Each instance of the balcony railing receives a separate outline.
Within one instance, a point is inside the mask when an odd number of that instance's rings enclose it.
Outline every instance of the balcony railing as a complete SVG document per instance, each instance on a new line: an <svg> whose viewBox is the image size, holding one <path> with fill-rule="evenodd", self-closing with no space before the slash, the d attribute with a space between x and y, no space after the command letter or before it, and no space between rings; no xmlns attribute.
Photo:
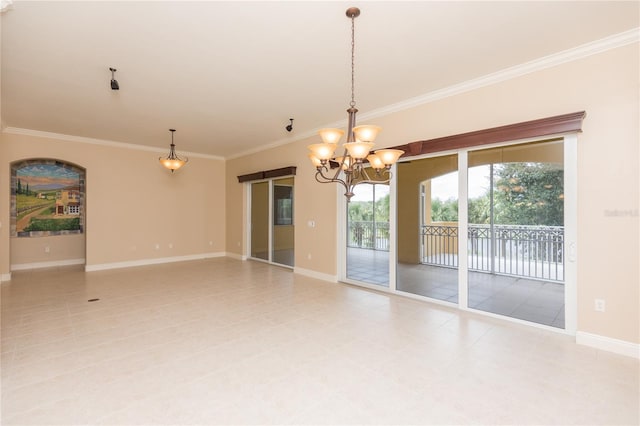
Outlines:
<svg viewBox="0 0 640 426"><path fill-rule="evenodd" d="M493 233L490 225L468 224L468 270L555 281L564 281L564 226L493 225ZM458 227L446 225L427 225L422 227L422 245L423 249L422 262L431 265L453 267L458 267Z"/></svg>
<svg viewBox="0 0 640 426"><path fill-rule="evenodd" d="M493 225L493 231L490 225L468 224L468 270L554 281L564 281L564 226ZM422 255L422 263L430 265L458 268L458 227L454 225L438 225L430 224L421 227ZM350 221L348 227L347 245L350 247L389 251L389 226L388 222Z"/></svg>
<svg viewBox="0 0 640 426"><path fill-rule="evenodd" d="M387 222L359 221L349 221L348 225L347 244L348 247L363 248L376 250L389 251L389 223Z"/></svg>

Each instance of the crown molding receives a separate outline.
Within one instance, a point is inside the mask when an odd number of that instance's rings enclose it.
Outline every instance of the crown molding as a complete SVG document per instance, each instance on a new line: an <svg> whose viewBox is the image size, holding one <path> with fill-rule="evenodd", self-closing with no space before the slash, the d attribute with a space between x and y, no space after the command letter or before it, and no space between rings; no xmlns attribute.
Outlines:
<svg viewBox="0 0 640 426"><path fill-rule="evenodd" d="M298 134L294 137L283 139L278 140L258 147L242 151L241 152L224 157L226 161L227 160L231 160L249 155L260 152L266 151L274 148L292 143L309 138L315 136L320 128L316 130L312 130Z"/></svg>
<svg viewBox="0 0 640 426"><path fill-rule="evenodd" d="M159 153L165 153L167 149L114 141L62 134L14 127L7 127L2 129L2 133L8 134L47 138L62 141L88 144L141 151ZM185 151L181 151L181 154L190 157L224 161L225 157Z"/></svg>
<svg viewBox="0 0 640 426"><path fill-rule="evenodd" d="M525 75L591 56L603 52L635 43L640 42L640 28L635 28L630 30L588 43L505 69L471 80L431 92L359 115L361 119L367 119L380 117L453 96L516 78Z"/></svg>
<svg viewBox="0 0 640 426"><path fill-rule="evenodd" d="M458 84L443 88L371 111L358 114L361 121L380 117L405 110L515 78L617 48L636 43L640 41L640 27L588 43L499 71ZM153 152L165 152L159 148L106 140L61 134L11 127L5 127L2 133L49 138L66 141ZM264 145L224 157L199 153L180 151L189 156L222 161L235 159L299 141L315 136L320 128L327 127L346 127L347 120L341 120L306 132L301 133L292 138L281 139Z"/></svg>
<svg viewBox="0 0 640 426"><path fill-rule="evenodd" d="M509 80L549 68L588 57L603 52L635 43L640 42L640 27L630 30L559 52L531 61L495 72L478 78L437 90L364 113L359 113L359 120L366 120L381 117L467 92ZM309 138L316 135L318 129L303 133L292 139L282 140L226 157L228 159L233 159L256 153L289 143ZM329 124L321 127L346 127L346 119L338 122Z"/></svg>

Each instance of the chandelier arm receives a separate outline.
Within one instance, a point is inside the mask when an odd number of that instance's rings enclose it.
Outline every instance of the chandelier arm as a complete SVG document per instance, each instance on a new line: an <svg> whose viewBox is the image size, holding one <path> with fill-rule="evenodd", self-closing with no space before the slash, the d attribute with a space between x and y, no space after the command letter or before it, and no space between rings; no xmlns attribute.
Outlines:
<svg viewBox="0 0 640 426"><path fill-rule="evenodd" d="M318 167L315 176L316 180L321 183L326 183L339 182L342 180L338 178L336 177L338 176L330 177L326 176L323 171L326 171L326 167Z"/></svg>
<svg viewBox="0 0 640 426"><path fill-rule="evenodd" d="M347 183L343 180L338 178L329 178L324 175L321 168L318 168L316 173L315 176L316 181L320 183L338 183L342 185L345 189L347 191L349 191L349 187Z"/></svg>
<svg viewBox="0 0 640 426"><path fill-rule="evenodd" d="M331 177L327 176L324 172L329 172L329 168L326 165L322 166L316 167L317 172L316 173L316 179L318 182L325 183L337 181L340 170L340 169ZM320 181L318 178L319 175L323 180L324 181Z"/></svg>
<svg viewBox="0 0 640 426"><path fill-rule="evenodd" d="M343 172L342 165L343 167L343 163L340 163L338 167L337 167L332 179L337 180L341 178L339 178L340 174Z"/></svg>
<svg viewBox="0 0 640 426"><path fill-rule="evenodd" d="M333 181L333 180L324 175L323 171L324 167L322 168L318 167L315 175L315 179L320 183L329 183Z"/></svg>
<svg viewBox="0 0 640 426"><path fill-rule="evenodd" d="M389 183L392 177L392 173L385 168L380 173L376 172L376 177L379 177L379 179L372 179L369 175L367 171L363 168L357 182L354 186L361 183L370 184L384 184Z"/></svg>

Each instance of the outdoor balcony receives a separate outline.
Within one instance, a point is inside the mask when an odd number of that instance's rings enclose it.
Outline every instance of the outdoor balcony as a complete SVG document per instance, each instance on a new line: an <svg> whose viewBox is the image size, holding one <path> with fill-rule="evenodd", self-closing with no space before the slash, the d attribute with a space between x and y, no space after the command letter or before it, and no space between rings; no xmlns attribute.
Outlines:
<svg viewBox="0 0 640 426"><path fill-rule="evenodd" d="M490 226L470 224L468 228L468 245L469 289L468 307L564 329L564 227L493 225L493 233ZM458 304L458 227L451 225L432 225L421 228L421 261L415 264L397 263L397 290ZM387 223L353 222L349 225L347 278L388 287L389 279L389 229Z"/></svg>

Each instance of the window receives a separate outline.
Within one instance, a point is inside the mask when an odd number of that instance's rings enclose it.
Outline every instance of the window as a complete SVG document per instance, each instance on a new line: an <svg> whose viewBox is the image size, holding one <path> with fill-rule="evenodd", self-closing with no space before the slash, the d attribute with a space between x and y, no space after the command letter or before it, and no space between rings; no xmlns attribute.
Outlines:
<svg viewBox="0 0 640 426"><path fill-rule="evenodd" d="M293 222L293 187L291 186L274 185L274 212L273 216L274 220L274 225L291 225Z"/></svg>

